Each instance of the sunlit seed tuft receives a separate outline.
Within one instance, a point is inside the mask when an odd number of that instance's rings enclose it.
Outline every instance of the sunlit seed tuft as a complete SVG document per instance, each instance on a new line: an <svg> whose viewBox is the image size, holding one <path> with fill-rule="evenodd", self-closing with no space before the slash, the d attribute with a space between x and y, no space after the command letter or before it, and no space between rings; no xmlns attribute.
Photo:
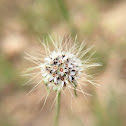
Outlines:
<svg viewBox="0 0 126 126"><path fill-rule="evenodd" d="M51 50L50 48L47 40L42 42L41 42L45 50L42 53L41 49L38 53L37 52L38 56L34 56L27 53L26 54L28 57L25 58L36 65L37 66L28 69L26 70L26 74L24 75L35 75L25 84L27 84L36 79L40 81L33 87L33 88L30 92L37 88L40 85L44 82L46 87L48 90L48 91L52 90L57 91L62 91L67 88L70 92L71 93L70 89L73 90L74 90L76 96L76 91L79 92L81 92L84 96L89 95L91 95L85 92L84 93L82 86L85 86L86 83L89 83L95 86L99 86L94 80L92 81L93 76L86 73L88 69L90 69L97 66L100 66L100 64L96 63L92 63L92 62L91 58L94 53L93 53L89 56L85 58L84 57L91 51L92 47L85 49L85 42L82 42L81 44L77 42L77 38L76 36L74 40L70 37L58 37L57 41L55 38L55 40L50 36L51 43L53 46L54 47L52 51ZM28 73L34 70L38 70L38 72L30 73Z"/></svg>

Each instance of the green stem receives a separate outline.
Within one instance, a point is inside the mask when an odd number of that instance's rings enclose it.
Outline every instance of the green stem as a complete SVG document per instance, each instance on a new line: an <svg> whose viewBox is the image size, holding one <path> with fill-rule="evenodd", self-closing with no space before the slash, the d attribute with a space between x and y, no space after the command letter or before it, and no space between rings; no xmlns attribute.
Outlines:
<svg viewBox="0 0 126 126"><path fill-rule="evenodd" d="M60 108L60 104L61 92L59 91L57 91L56 102L56 112L55 117L54 126L58 126L59 120L59 116Z"/></svg>

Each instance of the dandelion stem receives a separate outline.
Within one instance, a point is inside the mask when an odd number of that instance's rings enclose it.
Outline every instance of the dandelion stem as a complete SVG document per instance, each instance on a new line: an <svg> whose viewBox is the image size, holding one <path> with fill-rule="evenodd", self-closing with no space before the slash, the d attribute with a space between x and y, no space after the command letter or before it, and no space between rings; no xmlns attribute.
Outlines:
<svg viewBox="0 0 126 126"><path fill-rule="evenodd" d="M58 126L59 121L59 117L60 107L60 101L61 95L61 91L57 91L56 104L56 114L55 115L54 126Z"/></svg>

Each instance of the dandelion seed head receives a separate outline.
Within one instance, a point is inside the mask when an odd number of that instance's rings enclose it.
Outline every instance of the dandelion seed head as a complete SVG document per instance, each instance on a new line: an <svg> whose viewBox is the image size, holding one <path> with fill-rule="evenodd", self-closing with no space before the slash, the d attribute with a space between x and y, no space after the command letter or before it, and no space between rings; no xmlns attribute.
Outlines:
<svg viewBox="0 0 126 126"><path fill-rule="evenodd" d="M89 83L95 86L100 86L92 80L90 79L94 77L93 76L86 73L87 70L100 65L99 63L93 63L91 58L94 53L92 53L88 56L86 56L88 52L89 53L91 51L92 47L86 49L85 46L86 45L85 42L80 42L82 43L77 42L77 38L73 39L70 37L64 38L66 37L60 37L56 40L52 39L51 35L50 37L51 43L53 46L54 47L52 51L51 50L47 40L42 42L41 42L45 50L42 53L43 48L38 52L39 56L37 57L26 53L27 56L26 59L35 64L36 64L36 66L29 69L25 73L30 72L36 69L40 70L39 71L38 73L30 73L36 76L31 79L32 80L34 80L38 76L37 74L41 75L40 79L41 79L39 83L35 84L37 85L33 88L34 90L37 86L41 84L42 80L44 82L47 88L47 89L51 90L52 89L56 91L61 91L61 90L66 88L71 89L73 89L85 95L89 95L83 91L82 86L85 86L85 83ZM29 80L28 84L30 82ZM80 81L81 79L81 83Z"/></svg>

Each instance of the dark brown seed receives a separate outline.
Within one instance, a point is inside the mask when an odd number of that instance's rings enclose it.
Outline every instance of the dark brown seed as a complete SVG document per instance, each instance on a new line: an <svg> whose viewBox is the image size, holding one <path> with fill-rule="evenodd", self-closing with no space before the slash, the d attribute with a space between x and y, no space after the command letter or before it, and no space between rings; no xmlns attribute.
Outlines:
<svg viewBox="0 0 126 126"><path fill-rule="evenodd" d="M64 81L64 77L61 77L61 80Z"/></svg>
<svg viewBox="0 0 126 126"><path fill-rule="evenodd" d="M65 56L66 55L62 55L63 59Z"/></svg>
<svg viewBox="0 0 126 126"><path fill-rule="evenodd" d="M66 87L66 83L64 81L64 87Z"/></svg>
<svg viewBox="0 0 126 126"><path fill-rule="evenodd" d="M72 80L74 80L74 77L70 76L72 77Z"/></svg>

